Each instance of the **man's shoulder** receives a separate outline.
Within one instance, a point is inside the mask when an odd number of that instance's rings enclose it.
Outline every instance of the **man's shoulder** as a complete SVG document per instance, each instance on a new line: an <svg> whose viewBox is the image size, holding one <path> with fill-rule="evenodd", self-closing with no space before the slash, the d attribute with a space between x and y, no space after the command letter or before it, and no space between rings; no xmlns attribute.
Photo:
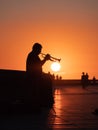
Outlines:
<svg viewBox="0 0 98 130"><path fill-rule="evenodd" d="M33 51L29 52L28 56L33 56L35 54L32 52Z"/></svg>

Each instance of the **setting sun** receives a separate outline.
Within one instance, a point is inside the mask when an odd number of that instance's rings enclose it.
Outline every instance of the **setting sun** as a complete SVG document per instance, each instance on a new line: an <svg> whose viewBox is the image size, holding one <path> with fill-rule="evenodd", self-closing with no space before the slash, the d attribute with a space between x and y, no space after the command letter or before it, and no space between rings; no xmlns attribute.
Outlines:
<svg viewBox="0 0 98 130"><path fill-rule="evenodd" d="M57 62L53 62L51 65L51 67L52 71L56 71L55 72L60 70L61 67L59 63Z"/></svg>

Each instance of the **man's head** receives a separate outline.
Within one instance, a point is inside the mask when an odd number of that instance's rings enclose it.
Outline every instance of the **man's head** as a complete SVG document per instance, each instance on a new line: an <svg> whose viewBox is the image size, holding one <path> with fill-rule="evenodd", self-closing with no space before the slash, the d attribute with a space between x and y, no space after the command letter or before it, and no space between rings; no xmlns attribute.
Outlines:
<svg viewBox="0 0 98 130"><path fill-rule="evenodd" d="M41 52L42 46L42 45L38 43L34 43L33 47L32 48L33 51L37 54L39 54Z"/></svg>

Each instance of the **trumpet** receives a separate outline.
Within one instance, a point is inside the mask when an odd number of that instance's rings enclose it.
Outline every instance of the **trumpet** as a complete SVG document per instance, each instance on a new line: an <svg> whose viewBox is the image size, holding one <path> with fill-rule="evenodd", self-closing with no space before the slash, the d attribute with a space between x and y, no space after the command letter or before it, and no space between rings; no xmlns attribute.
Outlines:
<svg viewBox="0 0 98 130"><path fill-rule="evenodd" d="M62 60L60 58L56 58L50 55L50 60L54 62L56 61L60 62ZM48 54L41 53L40 54L44 57Z"/></svg>

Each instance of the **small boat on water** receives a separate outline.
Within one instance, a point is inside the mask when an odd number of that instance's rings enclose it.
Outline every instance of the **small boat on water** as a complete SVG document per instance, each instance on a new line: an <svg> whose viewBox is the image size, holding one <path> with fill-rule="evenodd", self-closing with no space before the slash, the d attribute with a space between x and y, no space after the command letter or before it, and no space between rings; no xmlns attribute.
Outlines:
<svg viewBox="0 0 98 130"><path fill-rule="evenodd" d="M25 71L15 70L6 70L0 69L0 111L7 112L12 112L12 111L17 113L18 112L39 112L43 107L46 108L51 108L53 106L54 102L53 96L52 93L52 89L50 89L47 87L48 85L47 83L46 89L44 89L38 93L36 94L34 87L35 86L31 86L31 85L27 80L26 72ZM40 83L39 84L40 86Z"/></svg>

